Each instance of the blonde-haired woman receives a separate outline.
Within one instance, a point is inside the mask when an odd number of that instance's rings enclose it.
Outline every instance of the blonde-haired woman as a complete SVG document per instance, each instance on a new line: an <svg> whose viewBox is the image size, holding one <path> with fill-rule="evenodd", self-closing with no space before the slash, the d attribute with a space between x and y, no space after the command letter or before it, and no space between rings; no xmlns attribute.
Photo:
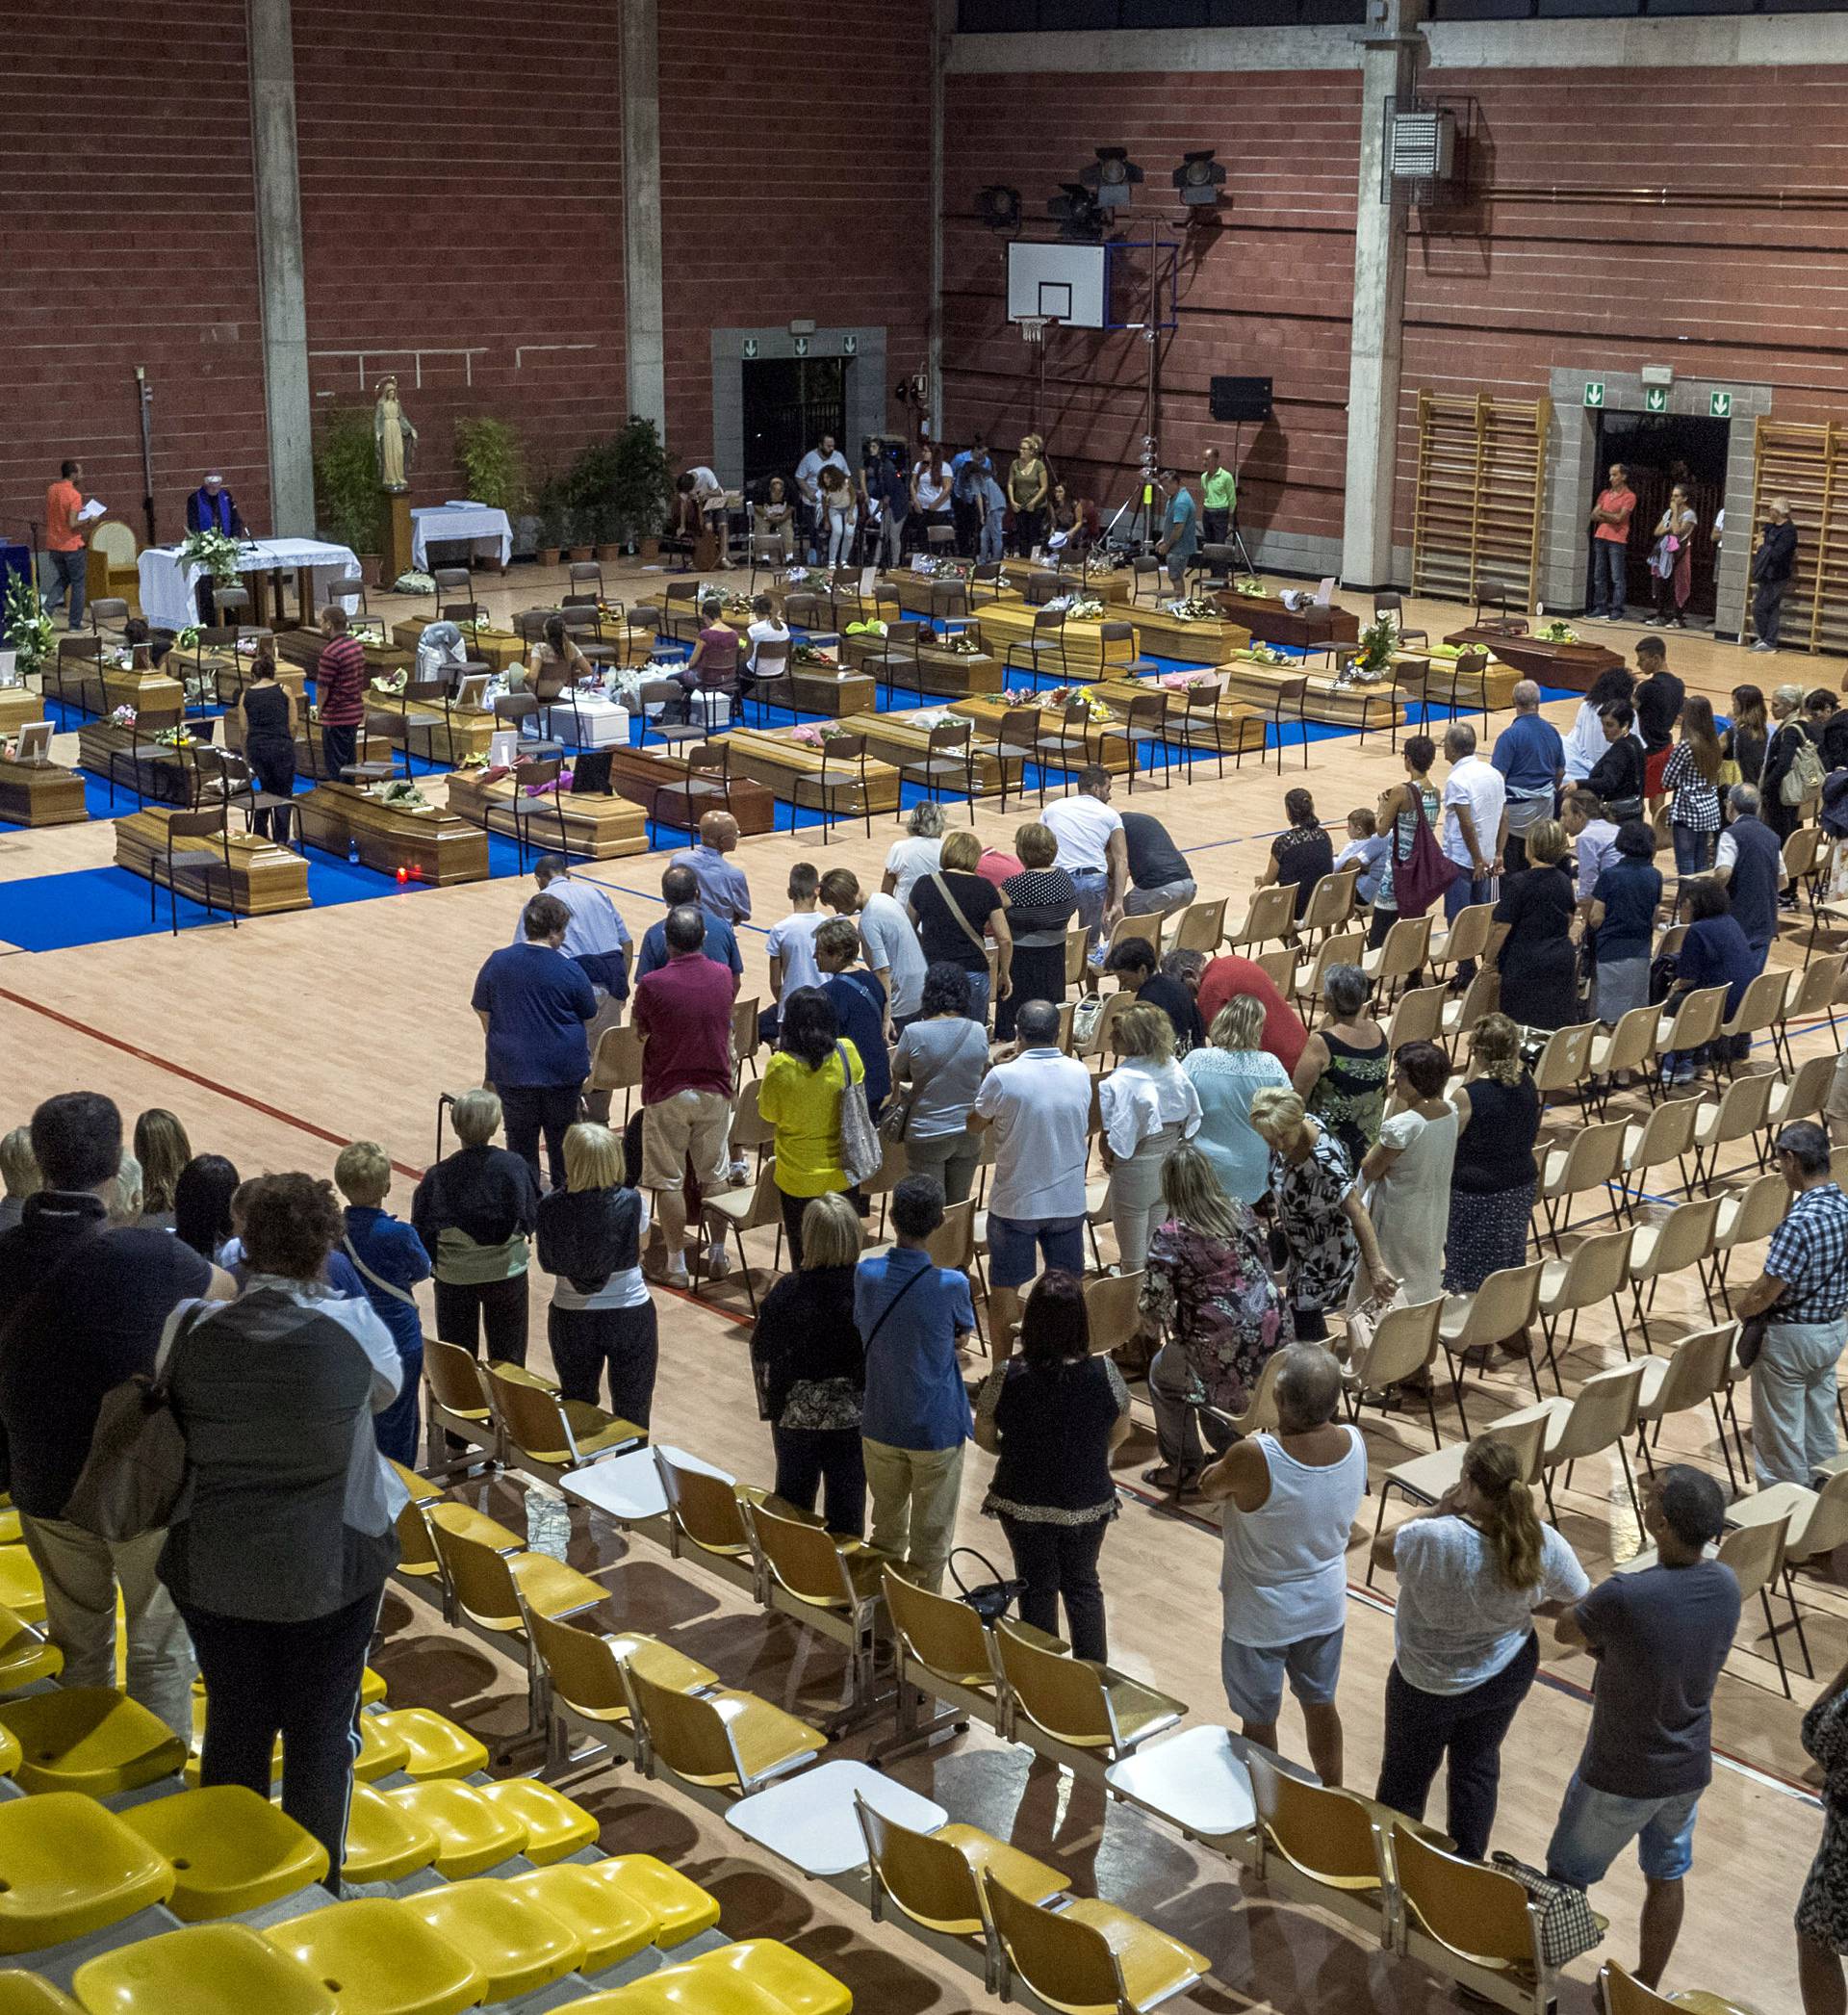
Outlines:
<svg viewBox="0 0 1848 2015"><path fill-rule="evenodd" d="M1461 1854L1479 1861L1486 1852L1497 1807L1501 1744L1534 1678L1540 1657L1533 1615L1556 1616L1586 1594L1590 1583L1573 1551L1556 1531L1541 1522L1509 1443L1479 1436L1465 1451L1460 1481L1436 1503L1374 1540L1374 1559L1395 1567L1399 1580L1395 1662L1387 1683L1384 1750L1375 1798L1415 1820L1421 1819L1436 1770L1448 1761L1448 1830Z"/></svg>
<svg viewBox="0 0 1848 2015"><path fill-rule="evenodd" d="M1142 1271L1151 1236L1162 1218L1162 1167L1169 1151L1199 1129L1202 1108L1194 1085L1176 1062L1174 1027L1164 1008L1139 1002L1124 1011L1114 1024L1113 1041L1121 1062L1097 1087L1102 1126L1101 1158L1110 1175L1109 1201L1123 1274Z"/></svg>
<svg viewBox="0 0 1848 2015"><path fill-rule="evenodd" d="M645 1195L628 1185L622 1139L604 1125L580 1122L567 1130L564 1143L567 1187L551 1192L539 1202L537 1218L538 1256L543 1269L555 1277L548 1334L563 1398L598 1405L603 1375L607 1370L609 1411L645 1429L649 1424L657 1362L656 1313L641 1270L640 1257L651 1216Z"/></svg>
<svg viewBox="0 0 1848 2015"><path fill-rule="evenodd" d="M503 1125L501 1101L492 1091L479 1088L455 1097L449 1114L460 1147L426 1172L414 1194L411 1221L433 1264L436 1336L479 1356L484 1338L487 1359L525 1364L526 1358L528 1239L537 1219L538 1194L531 1169L524 1157L492 1144Z"/></svg>
<svg viewBox="0 0 1848 2015"><path fill-rule="evenodd" d="M1529 866L1505 878L1493 921L1510 926L1498 956L1502 1011L1519 1025L1549 1030L1570 1025L1579 1020L1577 949L1570 936L1577 897L1563 864L1570 842L1561 823L1543 818L1529 828L1525 841Z"/></svg>
<svg viewBox="0 0 1848 2015"><path fill-rule="evenodd" d="M1194 1048L1181 1062L1180 1068L1194 1087L1201 1109L1201 1124L1194 1140L1227 1196L1250 1206L1268 1193L1270 1184L1270 1150L1250 1124L1251 1101L1261 1090L1289 1088L1290 1075L1279 1059L1261 1047L1266 1013L1265 1003L1252 995L1236 995L1215 1015L1206 1046Z"/></svg>
<svg viewBox="0 0 1848 2015"><path fill-rule="evenodd" d="M865 1350L854 1319L854 1279L862 1242L861 1221L844 1193L835 1192L809 1200L802 1215L798 1270L782 1276L765 1295L750 1346L761 1415L769 1422L776 1460L775 1493L804 1511L812 1511L824 1489L823 1518L830 1533L858 1539L864 1530L865 1484L860 1424L865 1377Z"/></svg>
<svg viewBox="0 0 1848 2015"><path fill-rule="evenodd" d="M1522 1055L1519 1030L1507 1016L1494 1012L1479 1019L1472 1034L1469 1075L1450 1099L1457 1113L1458 1134L1452 1170L1443 1288L1450 1294L1475 1293L1492 1273L1524 1264L1537 1178L1533 1154L1541 1117L1540 1098Z"/></svg>
<svg viewBox="0 0 1848 2015"><path fill-rule="evenodd" d="M1373 1227L1356 1188L1354 1169L1333 1134L1307 1114L1301 1097L1293 1090L1261 1090L1251 1101L1251 1124L1270 1148L1270 1184L1278 1227L1285 1241L1293 1329L1298 1340L1325 1341L1328 1311L1346 1309L1363 1266L1372 1298L1389 1303L1399 1283L1383 1260Z"/></svg>
<svg viewBox="0 0 1848 2015"><path fill-rule="evenodd" d="M1141 1306L1165 1338L1148 1373L1161 1462L1143 1478L1163 1487L1189 1486L1203 1465L1198 1434L1202 1420L1189 1401L1199 1391L1210 1407L1232 1412L1244 1411L1266 1359L1292 1339L1289 1314L1270 1268L1266 1237L1248 1204L1224 1191L1206 1154L1196 1143L1181 1143L1167 1155L1161 1173L1164 1218L1149 1243ZM1214 1451L1222 1453L1231 1436L1209 1416L1203 1419Z"/></svg>
<svg viewBox="0 0 1848 2015"><path fill-rule="evenodd" d="M142 1204L141 1222L144 1227L171 1229L173 1221L173 1193L180 1174L193 1155L184 1125L173 1112L161 1108L149 1108L138 1116L133 1132L133 1151L142 1170Z"/></svg>

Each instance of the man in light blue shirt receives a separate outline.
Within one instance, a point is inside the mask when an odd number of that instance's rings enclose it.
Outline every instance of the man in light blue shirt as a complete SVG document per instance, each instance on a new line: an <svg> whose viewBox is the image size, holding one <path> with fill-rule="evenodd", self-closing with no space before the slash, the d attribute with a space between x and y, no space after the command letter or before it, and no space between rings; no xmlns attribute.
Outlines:
<svg viewBox="0 0 1848 2015"><path fill-rule="evenodd" d="M1524 837L1536 821L1553 817L1557 791L1563 787L1565 756L1563 741L1555 729L1539 715L1540 688L1533 681L1517 682L1511 694L1516 716L1496 738L1491 762L1503 777L1506 789L1504 872L1519 872L1527 865Z"/></svg>
<svg viewBox="0 0 1848 2015"><path fill-rule="evenodd" d="M724 858L736 848L740 829L732 814L713 810L701 818L699 844L673 855L673 864L690 866L698 880L701 905L733 925L750 920L752 911L749 883L743 871Z"/></svg>
<svg viewBox="0 0 1848 2015"><path fill-rule="evenodd" d="M953 1545L963 1453L973 1424L957 1352L976 1326L966 1275L933 1264L926 1242L944 1221L944 1189L933 1176L906 1176L892 1191L890 1209L896 1243L889 1254L861 1260L855 1279L855 1321L867 1351L861 1428L864 1466L872 1502L872 1546L906 1563L909 1578L933 1590L938 1589Z"/></svg>

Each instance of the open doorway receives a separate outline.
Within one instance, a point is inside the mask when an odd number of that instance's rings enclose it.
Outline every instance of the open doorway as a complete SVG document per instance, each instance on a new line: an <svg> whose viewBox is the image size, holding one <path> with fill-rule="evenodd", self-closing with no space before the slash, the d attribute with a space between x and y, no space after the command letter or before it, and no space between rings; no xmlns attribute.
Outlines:
<svg viewBox="0 0 1848 2015"><path fill-rule="evenodd" d="M1596 489L1603 489L1605 471L1612 462L1626 463L1638 503L1631 522L1628 557L1628 598L1632 606L1644 610L1653 606L1654 586L1647 564L1656 527L1665 511L1671 488L1681 482L1699 522L1693 544L1691 587L1685 614L1708 625L1715 617L1715 571L1718 555L1712 537L1713 521L1724 503L1731 421L1702 417L1601 411L1597 415Z"/></svg>
<svg viewBox="0 0 1848 2015"><path fill-rule="evenodd" d="M825 434L831 434L851 464L856 458L859 445L847 443L848 375L853 357L749 359L742 363L743 417L742 473L746 488L756 495L757 486L776 474L792 482L797 462Z"/></svg>

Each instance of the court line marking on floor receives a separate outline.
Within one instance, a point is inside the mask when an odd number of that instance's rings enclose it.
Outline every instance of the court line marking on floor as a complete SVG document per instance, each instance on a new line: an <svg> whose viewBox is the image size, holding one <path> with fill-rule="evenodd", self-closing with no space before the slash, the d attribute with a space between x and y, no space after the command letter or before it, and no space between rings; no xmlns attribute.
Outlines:
<svg viewBox="0 0 1848 2015"><path fill-rule="evenodd" d="M57 1024L280 1123L338 1149L349 1145L349 1137L327 1129L308 1120L207 1076L178 1063L6 988L0 988L0 999L37 1014ZM395 1172L412 1180L420 1180L425 1171L394 1160L391 1165Z"/></svg>

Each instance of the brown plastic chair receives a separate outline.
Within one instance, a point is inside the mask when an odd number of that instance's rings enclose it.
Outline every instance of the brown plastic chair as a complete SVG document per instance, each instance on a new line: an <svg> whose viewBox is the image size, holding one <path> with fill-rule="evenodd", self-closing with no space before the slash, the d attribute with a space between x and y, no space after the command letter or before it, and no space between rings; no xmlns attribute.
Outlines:
<svg viewBox="0 0 1848 2015"><path fill-rule="evenodd" d="M1500 1270L1488 1276L1476 1293L1450 1298L1439 1323L1439 1343L1447 1356L1459 1419L1466 1440L1471 1433L1462 1399L1461 1360L1466 1352L1477 1347L1496 1344L1524 1330L1535 1321L1543 1262L1536 1260L1519 1267Z"/></svg>
<svg viewBox="0 0 1848 2015"><path fill-rule="evenodd" d="M1257 1807L1258 1879L1296 1890L1291 1874L1302 1878L1301 1888L1314 1902L1385 1934L1387 1896L1375 1846L1376 1811L1364 1799L1348 1791L1322 1787L1277 1766L1266 1750L1247 1744L1243 1754Z"/></svg>
<svg viewBox="0 0 1848 2015"><path fill-rule="evenodd" d="M566 1761L563 1714L589 1724L599 1738L613 1746L616 1728L633 1731L631 1710L620 1668L625 1660L636 1661L660 1687L693 1692L721 1683L716 1672L650 1636L626 1630L603 1634L529 1608L526 1616L530 1642L544 1668L552 1717L552 1756L561 1767ZM580 1755L570 1760L579 1768L585 1759Z"/></svg>
<svg viewBox="0 0 1848 2015"><path fill-rule="evenodd" d="M684 1543L713 1561L740 1564L755 1562L755 1549L738 1497L738 1487L732 1480L678 1463L658 1443L652 1450L668 1506L672 1551L678 1559ZM749 1570L744 1578L756 1589L758 1577Z"/></svg>
<svg viewBox="0 0 1848 2015"><path fill-rule="evenodd" d="M1118 2015L1139 2015L1197 1983L1211 1969L1206 1956L1101 1899L1076 1899L1056 1913L1014 1892L991 1868L982 1875L991 1919L1009 1966L1040 2001L1051 2007L1084 2015L1105 2008Z"/></svg>
<svg viewBox="0 0 1848 2015"><path fill-rule="evenodd" d="M1543 1907L1514 1876L1436 1847L1401 1821L1380 1835L1383 1873L1389 1869L1402 1904L1399 1942L1402 1952L1415 1956L1414 1934L1421 1933L1440 1949L1435 1964L1447 1973L1446 1956L1532 1995L1533 2015L1545 2015L1552 1986L1542 1957Z"/></svg>
<svg viewBox="0 0 1848 2015"><path fill-rule="evenodd" d="M995 1625L988 1641L1007 1690L1008 1734L1019 1740L1014 1708L1057 1745L1115 1762L1129 1754L1141 1742L1179 1721L1188 1711L1185 1704L1102 1666L1045 1648L1042 1642L1029 1638L1005 1618Z"/></svg>
<svg viewBox="0 0 1848 2015"><path fill-rule="evenodd" d="M448 1435L482 1450L494 1464L500 1462L502 1452L500 1431L494 1419L492 1397L481 1361L460 1346L427 1337L423 1361L429 1467L439 1472L450 1462L444 1438Z"/></svg>
<svg viewBox="0 0 1848 2015"><path fill-rule="evenodd" d="M1737 1488L1732 1452L1720 1408L1720 1395L1724 1393L1731 1408L1732 1363L1739 1333L1739 1324L1730 1322L1685 1336L1667 1358L1652 1356L1639 1359L1643 1373L1637 1412L1639 1452L1653 1474L1654 1462L1648 1428L1654 1424L1658 1444L1662 1422L1672 1414L1708 1405L1732 1490Z"/></svg>
<svg viewBox="0 0 1848 2015"><path fill-rule="evenodd" d="M588 1089L599 1092L624 1091L624 1124L628 1124L633 1096L640 1086L642 1077L642 1042L633 1026L624 1023L603 1030L600 1036L592 1063Z"/></svg>
<svg viewBox="0 0 1848 2015"><path fill-rule="evenodd" d="M794 1609L778 1605L844 1645L849 1655L849 1693L844 1709L857 1710L872 1699L876 1620L882 1598L881 1576L890 1558L853 1539L846 1539L805 1518L785 1517L763 1502L739 1505L760 1560L766 1597L780 1589Z"/></svg>
<svg viewBox="0 0 1848 2015"><path fill-rule="evenodd" d="M696 1695L661 1685L636 1661L627 1660L621 1665L634 1724L645 1736L649 1774L656 1775L656 1765L686 1784L738 1796L815 1760L827 1744L826 1735L751 1692L723 1688Z"/></svg>
<svg viewBox="0 0 1848 2015"><path fill-rule="evenodd" d="M486 1374L506 1448L547 1474L565 1474L637 1446L647 1439L647 1430L587 1402L561 1399L554 1391L511 1376L513 1368L490 1365Z"/></svg>
<svg viewBox="0 0 1848 2015"><path fill-rule="evenodd" d="M1435 1449L1442 1446L1432 1383L1419 1375L1429 1371L1439 1349L1439 1327L1446 1301L1441 1295L1424 1303L1391 1308L1379 1319L1370 1347L1356 1354L1351 1364L1359 1385L1349 1391L1349 1418L1357 1426L1364 1426L1359 1387L1384 1394L1411 1380L1409 1387L1424 1399Z"/></svg>

